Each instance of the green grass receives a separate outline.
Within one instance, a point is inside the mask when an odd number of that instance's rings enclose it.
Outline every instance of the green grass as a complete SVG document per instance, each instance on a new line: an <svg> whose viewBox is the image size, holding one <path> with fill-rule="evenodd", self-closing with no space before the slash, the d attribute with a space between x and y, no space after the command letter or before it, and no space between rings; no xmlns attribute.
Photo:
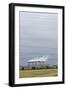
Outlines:
<svg viewBox="0 0 66 90"><path fill-rule="evenodd" d="M41 69L37 70L20 70L19 75L20 78L24 78L33 77L43 77L56 76L58 75L58 69Z"/></svg>

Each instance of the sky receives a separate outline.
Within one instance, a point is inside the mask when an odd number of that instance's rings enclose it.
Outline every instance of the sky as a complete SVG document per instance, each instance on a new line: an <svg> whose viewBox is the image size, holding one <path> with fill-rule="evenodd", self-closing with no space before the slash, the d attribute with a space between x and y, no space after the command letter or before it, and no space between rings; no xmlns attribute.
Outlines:
<svg viewBox="0 0 66 90"><path fill-rule="evenodd" d="M42 12L44 13L28 12L20 12L19 17L19 62L20 66L27 66L27 61L34 58L44 56L48 56L48 61L47 63L51 65L55 65L58 64L58 14L56 13L46 13Z"/></svg>

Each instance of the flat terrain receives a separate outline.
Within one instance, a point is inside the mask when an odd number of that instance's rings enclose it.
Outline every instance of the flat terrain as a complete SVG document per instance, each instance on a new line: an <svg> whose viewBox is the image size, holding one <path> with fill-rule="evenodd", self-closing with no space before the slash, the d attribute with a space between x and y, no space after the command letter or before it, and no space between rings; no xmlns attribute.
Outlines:
<svg viewBox="0 0 66 90"><path fill-rule="evenodd" d="M20 70L19 77L22 78L35 77L43 77L56 76L58 75L58 69L40 69L38 70Z"/></svg>

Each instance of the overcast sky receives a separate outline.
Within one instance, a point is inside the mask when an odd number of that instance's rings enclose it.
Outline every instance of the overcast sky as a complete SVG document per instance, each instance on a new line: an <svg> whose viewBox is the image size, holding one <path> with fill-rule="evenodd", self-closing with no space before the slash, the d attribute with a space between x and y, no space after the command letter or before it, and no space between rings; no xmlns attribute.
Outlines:
<svg viewBox="0 0 66 90"><path fill-rule="evenodd" d="M27 65L27 61L30 59L37 57L44 56L48 55L48 63L52 65L53 65L57 64L58 60L57 62L57 56L58 52L57 54L58 50L57 51L58 47L58 16L55 12L55 14L49 13L39 13L31 12L33 13L29 12L20 12L19 16L20 18L19 24L20 26L19 25L20 30L19 33L20 31L19 35L20 33L19 37L20 35L19 42L19 48L20 46L19 53L19 59L20 65L25 66Z"/></svg>

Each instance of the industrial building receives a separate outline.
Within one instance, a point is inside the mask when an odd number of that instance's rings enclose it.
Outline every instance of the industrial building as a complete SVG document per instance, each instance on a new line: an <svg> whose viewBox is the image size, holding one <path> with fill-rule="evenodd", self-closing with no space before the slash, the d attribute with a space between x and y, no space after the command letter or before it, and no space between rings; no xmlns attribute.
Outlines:
<svg viewBox="0 0 66 90"><path fill-rule="evenodd" d="M43 57L34 58L30 60L28 60L28 63L27 61L28 64L29 69L30 68L34 67L35 68L42 68L47 66L48 56L41 56Z"/></svg>

